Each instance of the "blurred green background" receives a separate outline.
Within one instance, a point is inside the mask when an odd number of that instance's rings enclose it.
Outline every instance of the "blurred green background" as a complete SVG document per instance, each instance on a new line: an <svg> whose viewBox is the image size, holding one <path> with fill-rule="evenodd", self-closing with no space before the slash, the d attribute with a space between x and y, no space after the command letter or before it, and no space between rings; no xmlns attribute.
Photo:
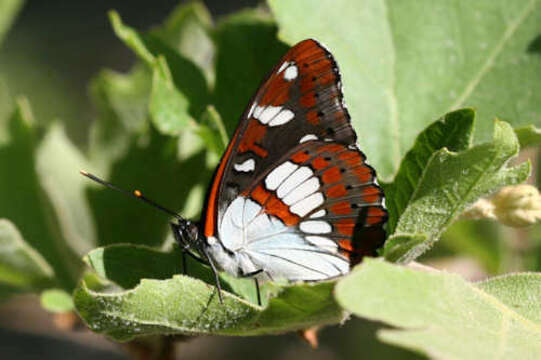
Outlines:
<svg viewBox="0 0 541 360"><path fill-rule="evenodd" d="M161 23L177 5L179 1L96 1L90 2L42 1L26 1L0 48L0 100L7 99L8 104L0 104L0 117L6 117L18 95L26 95L41 130L57 120L61 121L70 140L83 152L89 151L91 121L103 115L89 96L89 84L104 67L120 72L130 72L137 59L132 51L122 44L114 34L106 14L109 9L117 9L125 23L141 31ZM423 357L414 353L385 345L375 340L375 331L381 325L353 318L344 325L323 329L320 335L320 349L315 352L293 334L280 336L249 338L203 337L180 344L178 358L189 359L256 358L263 359L418 359ZM490 275L516 271L541 271L541 225L525 230L512 229L489 221L460 221L450 228L438 245L420 260L436 267L459 273L470 279L480 279ZM121 348L86 330L65 333L52 323L56 318L40 309L36 297L28 296L8 301L0 307L0 357L7 359L51 359L68 354L74 359L127 359ZM130 199L119 199L107 192L91 191L88 196L96 206L93 210L107 208L109 213L93 213L100 225L96 236L99 245L118 242L118 233L104 232L116 218L134 219L132 243L154 236L158 246L167 232L161 217L143 206L133 205ZM146 181L145 168L137 168L134 164L147 164L170 147L168 139L149 130L148 146L134 148L130 156L117 163L110 179L127 186L135 186ZM153 198L176 209L188 198L190 187L207 182L212 171L204 168L200 177L190 181L184 180L184 190L172 185L160 194L158 186L154 187ZM248 7L259 6L259 1L203 1L214 18ZM158 169L172 180L208 159L204 154L197 154L181 165L172 162ZM534 164L534 174L529 182L539 184L538 149L530 148L521 155L522 159L531 158ZM197 215L197 210L183 208L186 214ZM286 48L277 42L276 54ZM268 35L275 37L276 29L272 28ZM130 223L118 225L119 232ZM11 177L10 173L1 173L2 178ZM167 191L177 191L172 198ZM276 60L271 57L267 60L271 64ZM20 204L24 208L33 204Z"/></svg>

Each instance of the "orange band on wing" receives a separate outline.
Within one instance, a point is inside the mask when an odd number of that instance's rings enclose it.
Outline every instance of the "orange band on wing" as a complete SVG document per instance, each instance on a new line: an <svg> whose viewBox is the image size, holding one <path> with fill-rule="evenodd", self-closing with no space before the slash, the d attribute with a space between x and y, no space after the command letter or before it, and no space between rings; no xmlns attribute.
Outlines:
<svg viewBox="0 0 541 360"><path fill-rule="evenodd" d="M215 223L216 216L215 212L216 208L216 203L219 187L225 168L228 159L231 153L235 143L238 135L238 131L237 131L228 146L225 153L222 158L218 169L214 178L207 204L205 224L204 225L204 235L207 237L213 236L214 234L216 224Z"/></svg>

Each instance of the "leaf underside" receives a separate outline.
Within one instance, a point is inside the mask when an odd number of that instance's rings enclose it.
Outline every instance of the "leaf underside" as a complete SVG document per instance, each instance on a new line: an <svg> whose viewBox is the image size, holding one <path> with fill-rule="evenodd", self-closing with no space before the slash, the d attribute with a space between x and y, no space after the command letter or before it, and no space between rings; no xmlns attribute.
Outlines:
<svg viewBox="0 0 541 360"><path fill-rule="evenodd" d="M99 332L119 341L126 341L138 336L157 334L187 334L248 335L273 334L300 329L320 324L339 323L344 315L332 296L334 281L284 286L265 284L262 288L264 307L257 306L254 280L233 278L225 275L221 276L225 304L220 304L212 279L212 272L195 261L188 261L189 276L173 275L182 273L180 250L164 253L144 247L125 245L116 245L93 250L85 259L99 275L113 281L115 285L94 290L83 280L74 295L74 303L79 314L93 331ZM129 272L124 271L126 267L137 270Z"/></svg>
<svg viewBox="0 0 541 360"><path fill-rule="evenodd" d="M355 315L383 322L398 329L379 330L378 335L384 342L418 350L431 357L453 359L501 359L505 358L538 359L541 355L541 323L539 318L541 299L541 274L521 274L509 275L505 278L496 278L484 283L472 284L453 274L415 270L377 260L368 259L337 285L336 296L339 303ZM364 296L366 289L370 289L370 296Z"/></svg>

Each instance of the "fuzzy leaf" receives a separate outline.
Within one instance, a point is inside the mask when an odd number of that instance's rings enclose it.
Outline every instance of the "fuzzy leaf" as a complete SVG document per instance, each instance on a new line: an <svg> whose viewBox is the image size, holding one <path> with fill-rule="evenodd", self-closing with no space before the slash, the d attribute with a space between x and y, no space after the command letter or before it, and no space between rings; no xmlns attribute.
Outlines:
<svg viewBox="0 0 541 360"><path fill-rule="evenodd" d="M496 121L493 142L479 145L458 153L451 152L444 148L434 153L426 165L421 177L398 222L395 233L387 240L384 251L385 255L393 253L393 259L402 262L411 261L427 250L434 242L438 240L444 230L460 213L481 196L485 196L504 186L522 182L528 177L530 170L529 162L513 167L506 167L508 160L517 155L519 148L518 140L509 124L501 121ZM412 242L410 247L404 244L404 236L422 234L426 236L428 240L422 243ZM400 251L402 255L397 257L397 246L401 247Z"/></svg>
<svg viewBox="0 0 541 360"><path fill-rule="evenodd" d="M457 359L492 359L505 358L536 359L541 357L541 324L538 317L540 300L541 274L520 274L510 275L504 280L497 278L481 284L471 284L456 275L439 272L430 272L415 270L377 260L367 259L349 275L338 283L336 290L337 301L348 310L359 316L385 323L398 329L379 330L378 336L385 342L420 351L433 358ZM370 296L366 296L366 289L370 289Z"/></svg>
<svg viewBox="0 0 541 360"><path fill-rule="evenodd" d="M476 141L485 141L489 138L491 119L496 116L511 120L514 127L541 122L541 82L538 75L541 71L541 61L539 41L541 14L541 2L534 0L431 1L321 0L316 7L311 0L289 1L267 0L280 26L280 38L291 44L312 36L328 46L335 56L342 72L346 99L363 150L382 178L388 179L396 172L402 157L411 146L415 137L431 120L456 108L472 106L478 110ZM431 14L420 21L419 14Z"/></svg>
<svg viewBox="0 0 541 360"><path fill-rule="evenodd" d="M477 283L477 287L499 299L504 304L511 309L524 317L531 320L541 326L541 273L515 273L496 277Z"/></svg>
<svg viewBox="0 0 541 360"><path fill-rule="evenodd" d="M38 252L28 245L12 222L6 219L0 219L0 283L16 290L21 291L36 291L54 283L53 278L53 271L49 265Z"/></svg>
<svg viewBox="0 0 541 360"><path fill-rule="evenodd" d="M384 187L389 211L388 232L392 234L396 226L398 219L405 209L421 178L424 170L432 155L437 151L445 147L451 151L457 152L465 150L471 145L472 140L475 112L471 109L462 109L448 114L436 121L424 130L421 134L417 136L415 143L402 160L399 170L392 183Z"/></svg>
<svg viewBox="0 0 541 360"><path fill-rule="evenodd" d="M150 248L118 246L95 250L88 255L87 260L99 274L116 283L130 289L122 291L92 290L84 280L75 292L74 301L78 312L91 329L119 341L127 341L134 337L155 334L201 334L246 335L271 334L295 330L317 324L338 323L344 315L331 296L335 282L325 282L278 287L266 283L263 295L273 293L268 301L264 297L265 307L254 306L255 293L252 279L239 279L221 275L224 288L224 305L220 304L213 285L212 275L208 269L194 262L189 262L188 269L190 276L174 275L180 271L180 253L176 251L169 254L160 253ZM192 276L206 279L212 285Z"/></svg>

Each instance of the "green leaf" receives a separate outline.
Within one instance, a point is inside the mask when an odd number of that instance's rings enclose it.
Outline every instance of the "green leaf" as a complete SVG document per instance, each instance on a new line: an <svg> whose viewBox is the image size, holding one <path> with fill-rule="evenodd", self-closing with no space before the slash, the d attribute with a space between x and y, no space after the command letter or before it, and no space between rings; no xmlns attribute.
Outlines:
<svg viewBox="0 0 541 360"><path fill-rule="evenodd" d="M529 319L541 326L541 290L541 273L514 273L491 278L476 284L477 287L495 297L508 307L525 318Z"/></svg>
<svg viewBox="0 0 541 360"><path fill-rule="evenodd" d="M40 254L27 244L13 223L6 219L0 219L0 283L16 289L20 291L36 291L54 283L53 278L53 271L49 265Z"/></svg>
<svg viewBox="0 0 541 360"><path fill-rule="evenodd" d="M213 101L224 122L230 136L236 127L240 117L260 83L289 47L276 40L277 28L268 15L260 11L254 10L246 10L234 14L224 19L217 25L214 36L218 50L216 61L216 83Z"/></svg>
<svg viewBox="0 0 541 360"><path fill-rule="evenodd" d="M214 71L213 62L215 50L214 45L209 33L212 27L212 18L205 5L201 2L194 1L186 4L182 4L172 11L162 26L150 32L180 54L199 66L199 67L205 74L207 81L211 86L214 82Z"/></svg>
<svg viewBox="0 0 541 360"><path fill-rule="evenodd" d="M146 246L137 246L125 244L119 244L95 249L86 255L84 260L100 277L114 283L124 289L131 289L138 285L142 279L148 278L162 280L170 278L177 274L184 273L183 263L185 260L188 273L191 277L200 279L207 283L214 284L214 275L210 269L189 257L183 258L182 252L175 246L172 251L165 253ZM253 281L234 277L222 273L220 276L223 289L237 294L254 304L258 301ZM273 286L264 283L261 287L261 294L264 296L275 291Z"/></svg>
<svg viewBox="0 0 541 360"><path fill-rule="evenodd" d="M390 245L386 245L384 249L384 254L386 259L393 262L404 262L403 257L409 251L413 248L423 247L426 244L431 242L431 240L427 234L419 233L415 234L403 234L393 235L386 240L393 243Z"/></svg>
<svg viewBox="0 0 541 360"><path fill-rule="evenodd" d="M111 121L115 120L123 126L124 131L133 132L137 132L143 130L148 113L148 101L151 89L151 78L150 73L146 67L137 64L129 73L125 74L110 70L103 70L92 81L90 85L90 92L94 100L101 111L100 117L112 117Z"/></svg>
<svg viewBox="0 0 541 360"><path fill-rule="evenodd" d="M98 115L91 127L89 157L93 165L105 175L112 163L126 154L131 137L135 134L143 133L148 127L148 105L151 86L151 77L147 68L140 65L134 67L130 73L123 74L108 70L104 70L90 82L90 94L98 111Z"/></svg>
<svg viewBox="0 0 541 360"><path fill-rule="evenodd" d="M188 99L180 92L175 87L166 60L162 57L158 57L152 65L153 73L152 89L150 99L149 110L152 120L159 131L164 134L175 135L182 131L190 128L190 126L195 126L194 121L188 112L189 104Z"/></svg>
<svg viewBox="0 0 541 360"><path fill-rule="evenodd" d="M189 276L175 275L181 272L181 252L176 250L168 254L159 252L148 248L118 245L92 251L87 257L87 261L98 274L128 290L94 290L84 280L74 294L75 305L79 314L92 330L102 333L118 341L127 341L134 337L155 334L202 334L247 335L269 334L295 330L318 324L337 323L344 317L332 297L334 282L324 282L280 287L270 284L263 285L264 307L256 306L254 280L235 278L221 274L225 304L220 304L214 288L213 276L209 269L192 260L187 263Z"/></svg>
<svg viewBox="0 0 541 360"><path fill-rule="evenodd" d="M133 29L123 24L119 16L116 12L112 11L108 13L114 30L118 37L129 47L133 50L136 54L148 67L154 71L157 65L160 70L164 71L163 64L157 64L157 57L161 55L165 58L170 70L169 76L173 81L175 88L188 100L189 108L189 113L193 118L198 118L204 110L209 101L210 96L207 83L200 69L191 61L170 47L163 41L152 33L140 35Z"/></svg>
<svg viewBox="0 0 541 360"><path fill-rule="evenodd" d="M541 129L540 129L533 125L528 126L519 128L515 130L515 132L519 140L521 148L525 148L531 146L541 146Z"/></svg>
<svg viewBox="0 0 541 360"><path fill-rule="evenodd" d="M219 157L223 154L228 144L228 138L224 124L220 115L213 106L208 106L199 123L196 132L206 144L207 149L211 151Z"/></svg>
<svg viewBox="0 0 541 360"><path fill-rule="evenodd" d="M389 212L388 230L392 235L400 216L404 211L407 206L409 201L421 179L423 171L432 155L437 151L445 147L451 151L457 152L465 150L471 146L475 113L472 109L463 109L452 112L437 120L418 135L414 144L402 160L399 170L392 183L384 186Z"/></svg>
<svg viewBox="0 0 541 360"><path fill-rule="evenodd" d="M0 44L1 44L5 36L12 24L23 4L23 0L4 0L0 2Z"/></svg>
<svg viewBox="0 0 541 360"><path fill-rule="evenodd" d="M504 186L520 183L528 177L530 170L529 162L513 167L507 167L508 160L517 155L519 148L518 140L509 124L501 121L495 121L494 142L482 144L458 153L451 152L444 148L434 153L423 170L422 175L397 224L394 234L387 240L384 251L385 255L393 253L393 259L403 262L411 261L427 250L434 242L438 240L444 230L460 213L481 196L485 196ZM404 242L405 236L412 236L417 239L419 234L426 236L428 240L422 243L414 242L409 246ZM397 247L402 248L399 252Z"/></svg>
<svg viewBox="0 0 541 360"><path fill-rule="evenodd" d="M122 244L118 244L105 247L96 248L90 252L84 257L84 261L101 277L115 283L125 289L130 289L136 286L143 278L162 279L166 279L182 272L181 253L177 251L170 253L165 253L146 246L137 246Z"/></svg>
<svg viewBox="0 0 541 360"><path fill-rule="evenodd" d="M0 210L0 216L8 219L18 228L26 242L44 257L54 270L59 286L70 290L75 286L81 267L79 259L67 245L54 211L55 207L44 190L36 169L37 157L36 151L38 140L33 127L34 122L29 104L26 100L22 99L17 102L16 109L6 125L9 142L0 145Z"/></svg>
<svg viewBox="0 0 541 360"><path fill-rule="evenodd" d="M88 162L74 145L68 139L63 128L59 123L55 123L48 130L37 149L36 156L36 170L41 185L51 202L64 238L74 252L81 256L96 246L96 232L90 209L85 194L87 180L78 173L81 168L88 169Z"/></svg>
<svg viewBox="0 0 541 360"><path fill-rule="evenodd" d="M155 56L149 51L141 38L137 32L133 29L123 24L122 20L119 15L116 11L109 11L108 15L114 31L118 38L122 40L126 45L132 49L139 58L149 66L153 65L155 61Z"/></svg>
<svg viewBox="0 0 541 360"><path fill-rule="evenodd" d="M179 49L183 45L181 38L186 42L190 41L186 36L191 33L189 22L194 21L203 27L203 7L195 5L180 8L178 14L171 18L165 27L144 35L140 35L134 30L123 24L117 13L110 11L110 19L116 34L145 62L152 72L152 88L149 101L149 111L154 124L161 133L171 135L178 135L189 131L202 137L203 142L208 142L208 138L216 135L210 134L211 130L197 124L194 119L199 118L203 113L209 101L210 95L207 83L202 74L201 70L189 60L190 56L195 56L195 52L191 52L185 57ZM181 151L193 153L193 149L189 145L187 150L182 142ZM174 44L175 48L171 48L170 44ZM188 51L189 46L182 51Z"/></svg>
<svg viewBox="0 0 541 360"><path fill-rule="evenodd" d="M59 289L49 289L42 292L40 299L41 306L45 309L51 312L56 313L61 313L68 312L74 310L74 306L73 301L71 295L63 290Z"/></svg>
<svg viewBox="0 0 541 360"><path fill-rule="evenodd" d="M379 331L378 336L385 342L424 352L429 357L451 359L496 359L507 358L536 359L541 357L541 328L538 315L532 316L535 312L539 313L539 289L541 285L541 274L523 274L511 275L507 280L491 284L470 284L458 276L441 272L430 272L415 270L373 259L367 259L336 286L336 300L355 315L382 322L397 328ZM525 306L525 310L518 312L517 308ZM370 289L370 296L366 296L366 289ZM512 307L509 303L519 299Z"/></svg>
<svg viewBox="0 0 541 360"><path fill-rule="evenodd" d="M541 60L539 42L541 3L535 0L485 0L477 1L461 0L444 2L424 0L414 2L366 0L360 1L338 0L322 0L315 7L311 0L289 1L267 0L280 26L280 38L291 44L310 37L320 40L333 52L341 69L346 101L363 150L382 178L389 179L398 169L401 158L410 147L415 137L431 120L456 108L471 106L478 108L477 141L488 140L491 120L495 115L512 120L515 127L541 122L541 84L538 75L541 71ZM418 14L431 14L419 21Z"/></svg>
<svg viewBox="0 0 541 360"><path fill-rule="evenodd" d="M14 103L12 98L10 94L6 83L0 75L0 146L9 142L9 135L8 122L6 119L11 115L11 111L13 107Z"/></svg>

